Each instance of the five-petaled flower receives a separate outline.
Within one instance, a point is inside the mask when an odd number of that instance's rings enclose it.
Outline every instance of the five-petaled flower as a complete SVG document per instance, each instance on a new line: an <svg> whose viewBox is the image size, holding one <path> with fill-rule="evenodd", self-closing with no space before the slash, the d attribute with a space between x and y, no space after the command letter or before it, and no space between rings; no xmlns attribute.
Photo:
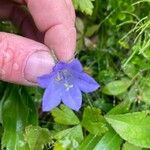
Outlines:
<svg viewBox="0 0 150 150"><path fill-rule="evenodd" d="M59 62L55 65L51 73L49 74L44 75L40 77L38 77L38 83L40 87L45 88L46 88L44 95L43 94L42 109L44 111L50 111L61 103L61 101L67 106L76 111L78 111L80 109L82 102L82 96L81 91L87 93L92 92L99 88L99 85L94 79L84 72L81 63L76 59L75 59L68 63L60 62Z"/></svg>

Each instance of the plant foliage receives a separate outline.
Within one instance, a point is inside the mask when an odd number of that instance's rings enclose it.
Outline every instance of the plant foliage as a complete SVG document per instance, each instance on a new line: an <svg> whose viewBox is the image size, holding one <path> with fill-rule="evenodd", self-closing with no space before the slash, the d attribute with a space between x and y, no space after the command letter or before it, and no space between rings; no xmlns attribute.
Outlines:
<svg viewBox="0 0 150 150"><path fill-rule="evenodd" d="M106 0L73 0L77 16L76 22L77 34L77 52L76 56L82 63L86 72L94 77L101 85L101 89L93 93L83 95L83 105L79 112L74 112L62 104L48 113L41 112L41 101L43 90L37 87L24 87L10 84L0 81L0 127L1 149L12 150L48 150L52 149L57 150L142 150L150 149L150 61L150 0ZM20 34L20 30L8 21L0 21L0 31L18 33Z"/></svg>

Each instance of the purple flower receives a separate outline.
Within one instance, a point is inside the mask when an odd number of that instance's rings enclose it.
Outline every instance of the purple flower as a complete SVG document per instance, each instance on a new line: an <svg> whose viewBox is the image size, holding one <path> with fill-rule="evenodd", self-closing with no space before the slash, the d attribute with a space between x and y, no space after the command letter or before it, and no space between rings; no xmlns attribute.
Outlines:
<svg viewBox="0 0 150 150"><path fill-rule="evenodd" d="M67 106L74 110L78 111L80 109L82 102L82 98L81 91L87 93L92 92L99 88L99 85L94 79L84 72L81 63L76 59L75 59L69 63L59 62L55 65L51 73L49 74L44 75L40 77L38 77L38 82L39 86L46 89L44 94L43 97L42 107L43 111L50 111L61 103L61 101Z"/></svg>

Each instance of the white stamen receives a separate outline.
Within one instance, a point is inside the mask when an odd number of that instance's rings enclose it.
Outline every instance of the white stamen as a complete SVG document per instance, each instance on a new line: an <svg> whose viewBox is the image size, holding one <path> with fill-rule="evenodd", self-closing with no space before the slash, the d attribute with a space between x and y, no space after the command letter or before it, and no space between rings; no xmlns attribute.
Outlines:
<svg viewBox="0 0 150 150"><path fill-rule="evenodd" d="M73 89L73 85L71 84L65 83L64 85L66 89L66 91L69 91L72 87Z"/></svg>
<svg viewBox="0 0 150 150"><path fill-rule="evenodd" d="M62 71L64 75L67 75L68 74L68 70L66 69Z"/></svg>

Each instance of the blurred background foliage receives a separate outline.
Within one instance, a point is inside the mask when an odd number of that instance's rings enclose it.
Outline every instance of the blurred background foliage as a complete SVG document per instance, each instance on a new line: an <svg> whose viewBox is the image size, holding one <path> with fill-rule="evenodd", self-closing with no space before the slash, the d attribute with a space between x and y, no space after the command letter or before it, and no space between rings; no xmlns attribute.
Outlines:
<svg viewBox="0 0 150 150"><path fill-rule="evenodd" d="M91 94L83 94L83 108L78 112L74 112L63 105L53 110L49 113L42 113L41 108L41 99L43 92L39 87L26 87L0 82L0 108L0 127L1 149L14 150L65 150L141 150L150 149L150 62L150 1L148 0L87 0L73 0L77 16L76 21L77 35L77 49L76 56L82 62L85 71L94 77L101 85L101 89ZM0 23L0 31L10 32L12 33L21 34L20 30L9 21L3 20Z"/></svg>

